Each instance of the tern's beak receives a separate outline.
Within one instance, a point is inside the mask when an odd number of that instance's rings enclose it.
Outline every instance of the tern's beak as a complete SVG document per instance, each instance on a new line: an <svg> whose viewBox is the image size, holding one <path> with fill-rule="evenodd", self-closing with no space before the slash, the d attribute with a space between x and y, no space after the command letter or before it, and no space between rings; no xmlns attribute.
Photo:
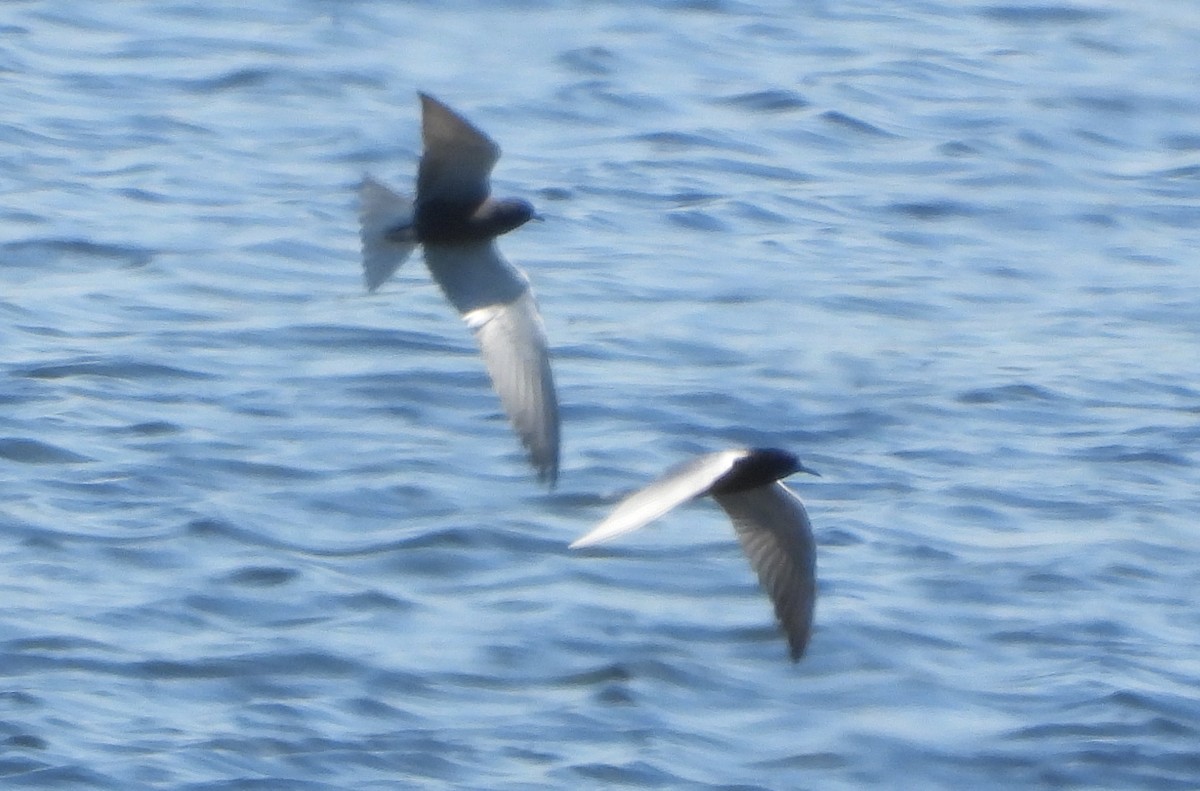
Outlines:
<svg viewBox="0 0 1200 791"><path fill-rule="evenodd" d="M805 473L810 474L817 477L822 477L819 472L811 468L805 466L801 464L797 468L795 472Z"/></svg>

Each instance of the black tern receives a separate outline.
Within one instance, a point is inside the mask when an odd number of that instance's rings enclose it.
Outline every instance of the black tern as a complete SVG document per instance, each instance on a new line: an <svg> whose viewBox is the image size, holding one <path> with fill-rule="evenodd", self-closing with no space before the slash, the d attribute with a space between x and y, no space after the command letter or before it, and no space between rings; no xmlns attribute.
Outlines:
<svg viewBox="0 0 1200 791"><path fill-rule="evenodd" d="M803 657L811 633L816 591L816 548L810 521L800 499L779 481L799 471L817 475L790 453L779 449L755 448L709 453L673 469L655 482L624 499L609 516L589 532L569 545L574 549L603 542L646 525L686 501L710 494L731 520L744 551L771 601L789 644L792 662Z"/></svg>
<svg viewBox="0 0 1200 791"><path fill-rule="evenodd" d="M435 281L475 335L487 370L503 406L543 483L556 484L559 462L559 413L543 324L526 274L502 258L494 238L539 217L528 201L490 198L490 173L502 153L498 145L461 116L431 96L421 93L423 153L418 168L415 200L397 194L367 174L360 185L360 231L366 287L373 292L393 274L419 244L423 246L425 261Z"/></svg>

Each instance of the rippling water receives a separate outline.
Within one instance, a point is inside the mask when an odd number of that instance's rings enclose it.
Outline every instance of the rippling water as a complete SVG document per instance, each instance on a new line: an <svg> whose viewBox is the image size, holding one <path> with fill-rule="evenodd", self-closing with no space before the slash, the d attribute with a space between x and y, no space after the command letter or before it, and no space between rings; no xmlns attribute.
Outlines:
<svg viewBox="0 0 1200 791"><path fill-rule="evenodd" d="M0 157L0 341L5 349L0 397L0 777L6 787L82 789L1031 788L1193 789L1200 783L1200 493L1200 286L1193 260L1200 243L1200 14L1191 3L941 4L735 2L426 4L298 1L282 3L11 3L0 8L3 153ZM468 334L416 261L375 296L362 293L352 188L366 169L400 186L411 179L419 149L417 88L439 95L502 142L496 191L532 199L548 219L502 239L505 254L529 270L545 314L564 411L563 477L556 492L539 489L503 419ZM693 453L747 443L787 446L824 476L795 482L818 530L821 595L810 654L795 667L721 513L702 503L592 555L565 550L623 494Z"/></svg>

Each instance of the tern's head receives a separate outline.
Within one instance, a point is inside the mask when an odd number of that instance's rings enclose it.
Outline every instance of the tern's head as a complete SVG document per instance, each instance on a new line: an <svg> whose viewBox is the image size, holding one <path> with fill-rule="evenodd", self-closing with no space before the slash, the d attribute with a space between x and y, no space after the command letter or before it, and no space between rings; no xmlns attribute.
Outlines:
<svg viewBox="0 0 1200 791"><path fill-rule="evenodd" d="M803 465L795 455L787 451L773 448L755 448L747 450L745 455L735 461L728 472L713 485L711 492L715 494L731 493L757 488L768 485L796 473L819 474Z"/></svg>
<svg viewBox="0 0 1200 791"><path fill-rule="evenodd" d="M536 212L531 204L523 199L511 198L488 201L481 207L476 216L478 222L486 225L492 235L499 235L515 229L529 221L542 219Z"/></svg>

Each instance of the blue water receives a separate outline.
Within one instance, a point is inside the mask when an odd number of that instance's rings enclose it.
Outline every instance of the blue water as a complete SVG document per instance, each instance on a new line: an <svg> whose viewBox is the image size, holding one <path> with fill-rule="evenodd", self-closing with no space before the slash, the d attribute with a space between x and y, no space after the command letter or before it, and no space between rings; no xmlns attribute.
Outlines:
<svg viewBox="0 0 1200 791"><path fill-rule="evenodd" d="M1191 789L1200 787L1200 97L1200 9L1194 3L686 2L568 4L538 0L455 4L294 2L7 3L0 8L0 345L0 786L65 789ZM547 220L504 237L501 249L530 273L547 323L564 415L563 473L557 491L539 488L493 396L469 334L415 260L375 296L360 285L353 186L366 170L400 187L411 181L419 148L418 88L461 110L504 146L495 190L534 201ZM795 666L721 512L702 502L592 554L565 550L625 493L693 454L743 444L786 446L824 476L794 480L817 528L821 596L809 655Z"/></svg>

